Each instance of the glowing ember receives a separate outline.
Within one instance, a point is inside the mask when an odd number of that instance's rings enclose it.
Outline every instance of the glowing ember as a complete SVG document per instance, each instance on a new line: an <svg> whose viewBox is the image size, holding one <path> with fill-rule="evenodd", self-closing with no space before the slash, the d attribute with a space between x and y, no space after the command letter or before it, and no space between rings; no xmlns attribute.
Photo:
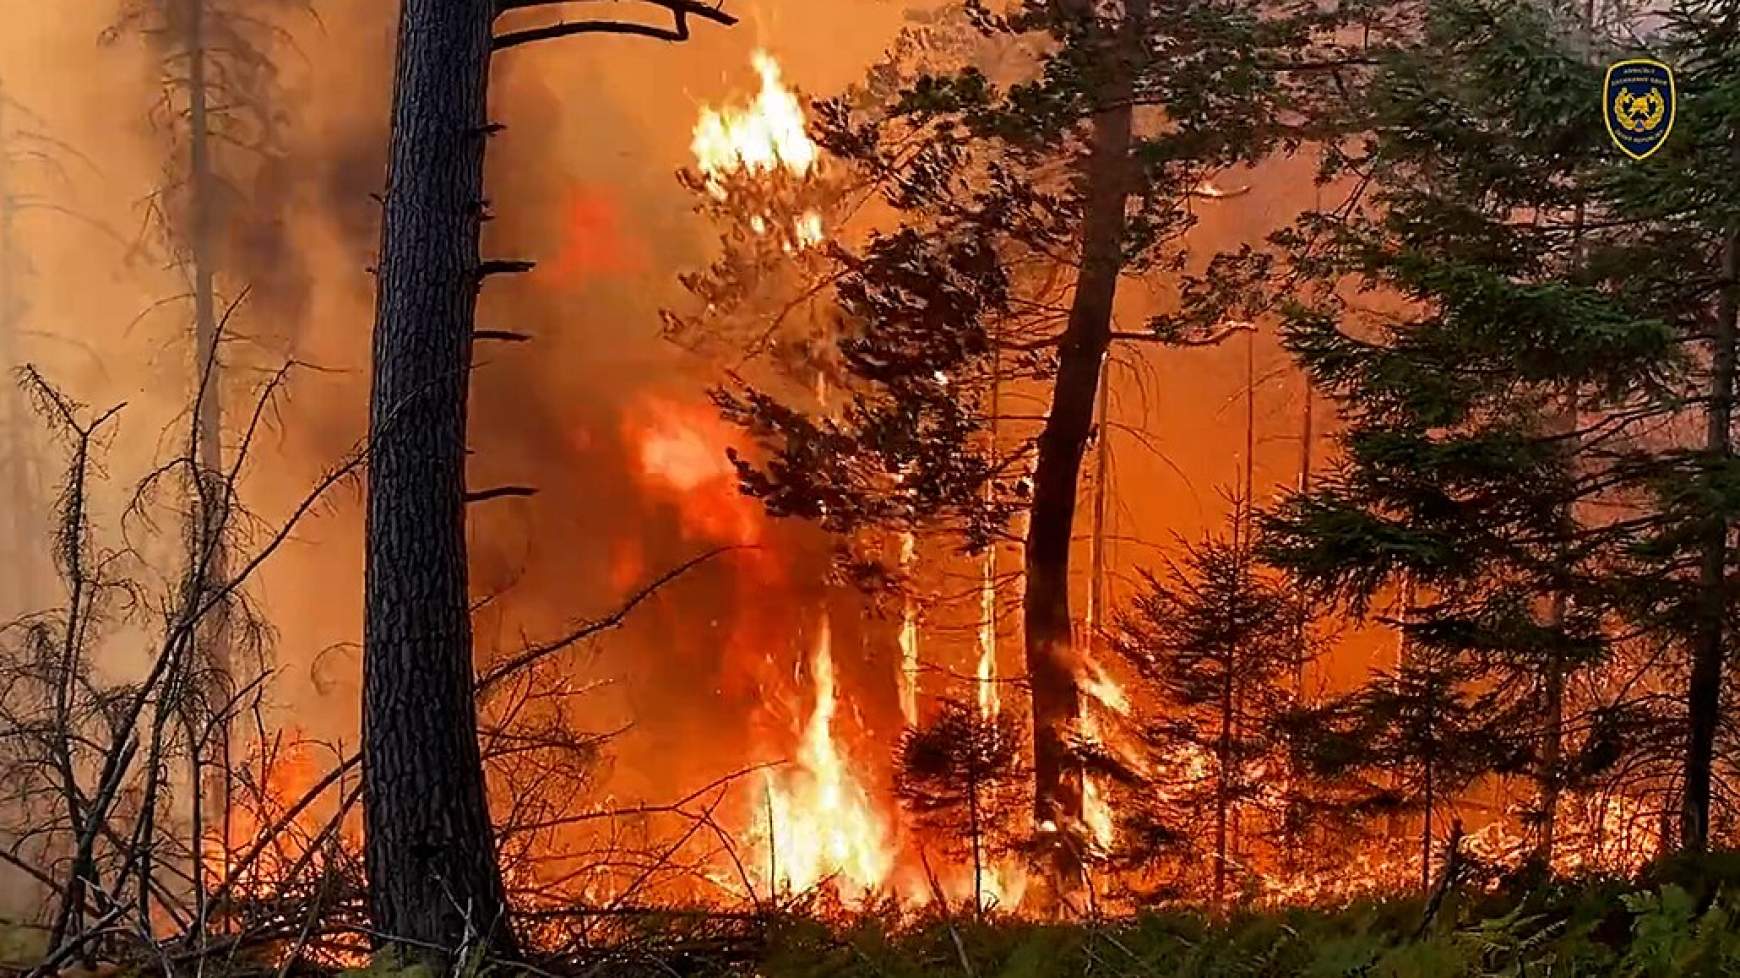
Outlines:
<svg viewBox="0 0 1740 978"><path fill-rule="evenodd" d="M804 891L831 880L845 899L858 900L881 889L894 865L887 828L864 786L854 777L835 740L834 721L838 706L829 621L824 615L812 665L815 699L793 767L766 776L761 809L765 820L759 841L766 847L756 871L767 874L773 890Z"/></svg>

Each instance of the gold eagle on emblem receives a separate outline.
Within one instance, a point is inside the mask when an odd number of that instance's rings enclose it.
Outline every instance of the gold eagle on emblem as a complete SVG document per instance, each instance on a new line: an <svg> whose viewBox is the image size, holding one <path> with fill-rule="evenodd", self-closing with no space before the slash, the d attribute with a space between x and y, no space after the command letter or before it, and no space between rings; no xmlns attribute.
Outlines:
<svg viewBox="0 0 1740 978"><path fill-rule="evenodd" d="M1657 127L1666 115L1666 101L1658 88L1652 86L1646 95L1637 96L1627 89L1620 89L1614 100L1613 109L1616 120L1629 132L1647 132Z"/></svg>

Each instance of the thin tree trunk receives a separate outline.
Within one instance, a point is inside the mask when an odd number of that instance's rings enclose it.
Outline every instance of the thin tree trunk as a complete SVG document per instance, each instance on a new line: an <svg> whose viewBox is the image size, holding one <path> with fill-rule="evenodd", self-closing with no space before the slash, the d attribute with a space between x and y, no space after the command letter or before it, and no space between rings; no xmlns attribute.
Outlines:
<svg viewBox="0 0 1740 978"><path fill-rule="evenodd" d="M509 956L515 951L492 834L476 726L464 500L468 380L477 292L485 270L479 256L493 5L489 0L404 0L401 13L373 355L367 512L364 651L365 851L373 926L407 955L445 966L451 952L463 944Z"/></svg>
<svg viewBox="0 0 1740 978"><path fill-rule="evenodd" d="M11 372L20 367L19 329L23 317L22 300L17 287L15 226L16 204L9 177L9 132L6 119L8 104L4 86L0 84L0 372L0 405L5 408L0 423L4 425L6 484L5 553L11 565L1 577L9 583L5 594L0 596L0 615L9 616L38 611L36 577L40 567L26 541L36 539L38 529L32 518L34 505L28 444L28 412Z"/></svg>
<svg viewBox="0 0 1740 978"><path fill-rule="evenodd" d="M1557 816L1562 792L1565 694L1568 668L1560 655L1554 654L1548 661L1543 681L1544 717L1540 766L1538 774L1538 836L1533 861L1550 872L1557 841ZM1580 199L1575 203L1572 218L1572 258L1574 268L1581 269L1584 262L1585 202ZM1565 586L1556 587L1549 606L1548 627L1554 630L1562 630L1568 609L1569 596ZM1573 390L1563 413L1562 426L1566 436L1573 436L1579 426L1579 395ZM1587 0L1583 12L1581 42L1587 48L1592 44L1596 0ZM1568 501L1563 515L1564 529L1567 539L1575 530L1575 501ZM1579 450L1574 445L1571 456L1575 465Z"/></svg>
<svg viewBox="0 0 1740 978"><path fill-rule="evenodd" d="M1080 833L1083 822L1083 774L1068 741L1082 714L1069 596L1071 545L1082 460L1092 428L1101 370L1110 341L1113 306L1122 266L1132 149L1131 66L1108 71L1100 109L1092 121L1090 144L1082 175L1085 199L1081 265L1067 326L1060 343L1052 405L1040 437L1025 558L1026 590L1024 605L1025 658L1032 696L1036 825L1063 834L1053 849L1054 882L1062 889L1071 889L1081 881ZM1125 12L1124 38L1111 44L1127 52L1140 37L1148 8L1148 0L1132 0ZM1071 7L1092 16L1092 4L1076 2Z"/></svg>
<svg viewBox="0 0 1740 978"><path fill-rule="evenodd" d="M226 551L221 538L228 518L229 499L212 497L222 482L222 365L218 358L219 328L216 312L214 234L215 175L211 155L210 90L206 0L185 0L182 21L188 77L189 117L189 256L194 278L194 359L191 367L196 391L194 459L205 488L195 490L187 554L190 573L199 575L189 599L198 602L222 586L227 574ZM197 749L190 753L191 776L195 783L193 820L196 843L205 830L209 812L225 827L221 844L228 851L230 725L225 718L190 715L186 719ZM199 627L198 658L211 675L206 698L214 706L229 700L233 663L227 610L220 604ZM197 844L191 849L197 902L203 904L205 846ZM196 728L214 719L218 725L214 739L221 756L213 760L203 756L208 740Z"/></svg>
<svg viewBox="0 0 1740 978"><path fill-rule="evenodd" d="M1298 493L1303 496L1311 491L1313 482L1314 423L1315 403L1314 390L1307 375L1304 379L1304 399L1301 428L1301 446L1297 488ZM1299 601L1298 626L1294 666L1294 685L1295 695L1302 704L1305 698L1305 675L1309 635L1307 624L1308 599L1301 589L1297 595Z"/></svg>
<svg viewBox="0 0 1740 978"><path fill-rule="evenodd" d="M1702 534L1702 550L1691 670L1688 685L1688 736L1680 830L1682 850L1701 853L1708 845L1715 740L1719 724L1727 606L1728 520L1724 512L1712 513ZM1733 454L1731 429L1735 391L1736 345L1736 317L1740 304L1740 227L1730 228L1723 252L1723 288L1712 333L1711 369L1705 450L1710 471L1730 463ZM1740 166L1740 133L1731 134L1733 159Z"/></svg>
<svg viewBox="0 0 1740 978"><path fill-rule="evenodd" d="M983 915L984 904L982 895L983 889L982 831L979 801L980 778L975 773L968 792L969 824L973 878L973 888L975 916Z"/></svg>
<svg viewBox="0 0 1740 978"><path fill-rule="evenodd" d="M1435 804L1437 792L1435 754L1436 735L1436 698L1439 694L1438 674L1435 665L1428 681L1428 688L1425 739L1426 748L1422 758L1422 770L1423 792L1421 846L1421 883L1423 891L1429 891L1431 883Z"/></svg>
<svg viewBox="0 0 1740 978"><path fill-rule="evenodd" d="M997 595L998 549L994 539L987 547L983 557L980 600L979 649L977 700L982 717L994 717L1001 712L1000 692L997 686L998 676L998 602ZM992 357L990 401L990 421L987 434L988 457L995 466L999 450L999 415L1001 408L1001 371L1000 352L993 347ZM996 484L988 480L985 490L985 501L988 506L996 502Z"/></svg>
<svg viewBox="0 0 1740 978"><path fill-rule="evenodd" d="M1091 550L1089 591L1084 641L1090 652L1097 652L1098 639L1105 613L1105 536L1108 496L1109 462L1109 441L1107 425L1109 412L1109 370L1102 369L1097 397L1096 438L1093 485L1093 500L1090 542Z"/></svg>
<svg viewBox="0 0 1740 978"><path fill-rule="evenodd" d="M1233 662L1229 655L1223 677L1220 708L1221 721L1217 750L1215 834L1215 858L1213 888L1213 902L1216 908L1223 906L1225 894L1228 856L1230 796L1228 781L1232 760L1232 745L1234 702L1234 687Z"/></svg>

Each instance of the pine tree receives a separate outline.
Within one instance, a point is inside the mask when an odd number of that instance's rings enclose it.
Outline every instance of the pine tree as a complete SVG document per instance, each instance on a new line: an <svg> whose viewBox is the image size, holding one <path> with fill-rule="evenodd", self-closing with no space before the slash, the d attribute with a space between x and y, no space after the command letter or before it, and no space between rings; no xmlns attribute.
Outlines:
<svg viewBox="0 0 1740 978"><path fill-rule="evenodd" d="M382 945L445 970L461 948L510 956L517 952L495 850L477 730L466 530L467 503L500 496L466 486L468 401L478 293L493 276L530 271L534 262L481 257L481 226L489 214L483 174L488 139L501 127L489 121L489 80L495 55L531 44L592 33L624 34L678 43L689 39L691 18L731 25L735 18L699 0L646 0L631 7L650 20L549 19L561 4L548 0L406 0L401 7L372 354L365 557L363 724L365 853L371 918Z"/></svg>
<svg viewBox="0 0 1740 978"><path fill-rule="evenodd" d="M848 174L845 183L882 198L859 245L831 244L832 267L818 287L835 313L833 354L844 388L826 405L776 385L735 387L717 394L725 414L758 436L764 456L738 459L745 488L777 514L806 517L845 535L873 528L916 529L971 554L1012 536L1012 517L1025 514L1024 652L1032 715L1036 826L1053 842L1054 879L1070 888L1079 879L1083 807L1081 656L1072 639L1071 573L1078 490L1106 356L1114 341L1210 343L1229 331L1249 290L1226 285L1187 292L1183 308L1138 330L1113 331L1112 310L1121 280L1177 271L1185 260L1182 239L1195 222L1200 188L1215 172L1293 145L1284 112L1317 90L1292 83L1289 68L1337 60L1311 45L1331 17L1263 4L1065 2L1023 2L998 15L976 1L961 8L984 41L952 47L970 60L936 67L927 48L918 68L882 66L863 88L821 105L818 138ZM1260 262L1246 255L1218 265L1247 285ZM994 390L1004 391L1000 409L1032 400L1040 413L991 415Z"/></svg>
<svg viewBox="0 0 1740 978"><path fill-rule="evenodd" d="M895 774L896 795L923 829L951 840L954 849L968 855L973 874L974 907L982 913L986 906L984 887L989 859L1014 844L1017 811L1025 802L1026 773L1022 760L1024 733L1018 720L1009 713L986 714L975 702L945 697L927 720L903 733L897 752Z"/></svg>

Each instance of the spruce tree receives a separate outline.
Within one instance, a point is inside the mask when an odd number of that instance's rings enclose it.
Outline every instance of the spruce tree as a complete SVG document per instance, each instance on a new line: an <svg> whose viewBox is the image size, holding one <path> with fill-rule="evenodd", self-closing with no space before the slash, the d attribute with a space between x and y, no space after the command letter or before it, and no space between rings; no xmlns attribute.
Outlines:
<svg viewBox="0 0 1740 978"><path fill-rule="evenodd" d="M1017 843L1015 827L1018 808L1026 801L1025 782L1028 775L1022 762L1024 731L1011 713L987 713L975 702L945 697L929 718L904 732L896 752L895 793L921 828L948 840L953 851L967 856L972 869L974 906L979 913L986 908L984 888L988 860Z"/></svg>
<svg viewBox="0 0 1740 978"><path fill-rule="evenodd" d="M1227 899L1232 870L1245 862L1244 835L1264 813L1257 810L1280 745L1282 721L1296 706L1294 678L1310 623L1288 580L1257 564L1247 533L1242 539L1209 538L1199 543L1181 543L1183 557L1167 564L1164 573L1143 572L1144 584L1113 630L1112 646L1145 685L1143 735L1152 756L1144 766L1155 783L1135 789L1142 800L1135 813L1147 829L1136 835L1158 841L1161 850L1176 849L1206 812L1212 820L1210 892L1216 905ZM1132 857L1151 860L1157 853L1135 852Z"/></svg>
<svg viewBox="0 0 1740 978"><path fill-rule="evenodd" d="M1610 152L1591 123L1600 77L1578 39L1586 30L1574 13L1543 4L1454 0L1423 5L1419 31L1393 39L1343 123L1365 137L1336 143L1328 166L1362 173L1361 191L1341 213L1312 215L1282 238L1299 272L1321 284L1313 301L1284 301L1285 337L1318 386L1336 398L1345 421L1339 465L1268 515L1267 556L1359 614L1406 588L1419 596L1398 614L1409 655L1345 704L1395 763L1412 750L1408 793L1429 827L1433 807L1482 773L1462 766L1485 751L1490 772L1526 771L1536 782L1537 854L1549 859L1554 813L1571 763L1566 757L1566 681L1604 661L1626 601L1620 568L1632 558L1637 526L1603 509L1639 491L1638 454L1649 426L1673 410L1661 386L1676 374L1680 336L1634 283L1613 278L1601 262L1626 240L1597 225L1611 217L1600 190ZM1457 743L1493 742L1465 759Z"/></svg>

